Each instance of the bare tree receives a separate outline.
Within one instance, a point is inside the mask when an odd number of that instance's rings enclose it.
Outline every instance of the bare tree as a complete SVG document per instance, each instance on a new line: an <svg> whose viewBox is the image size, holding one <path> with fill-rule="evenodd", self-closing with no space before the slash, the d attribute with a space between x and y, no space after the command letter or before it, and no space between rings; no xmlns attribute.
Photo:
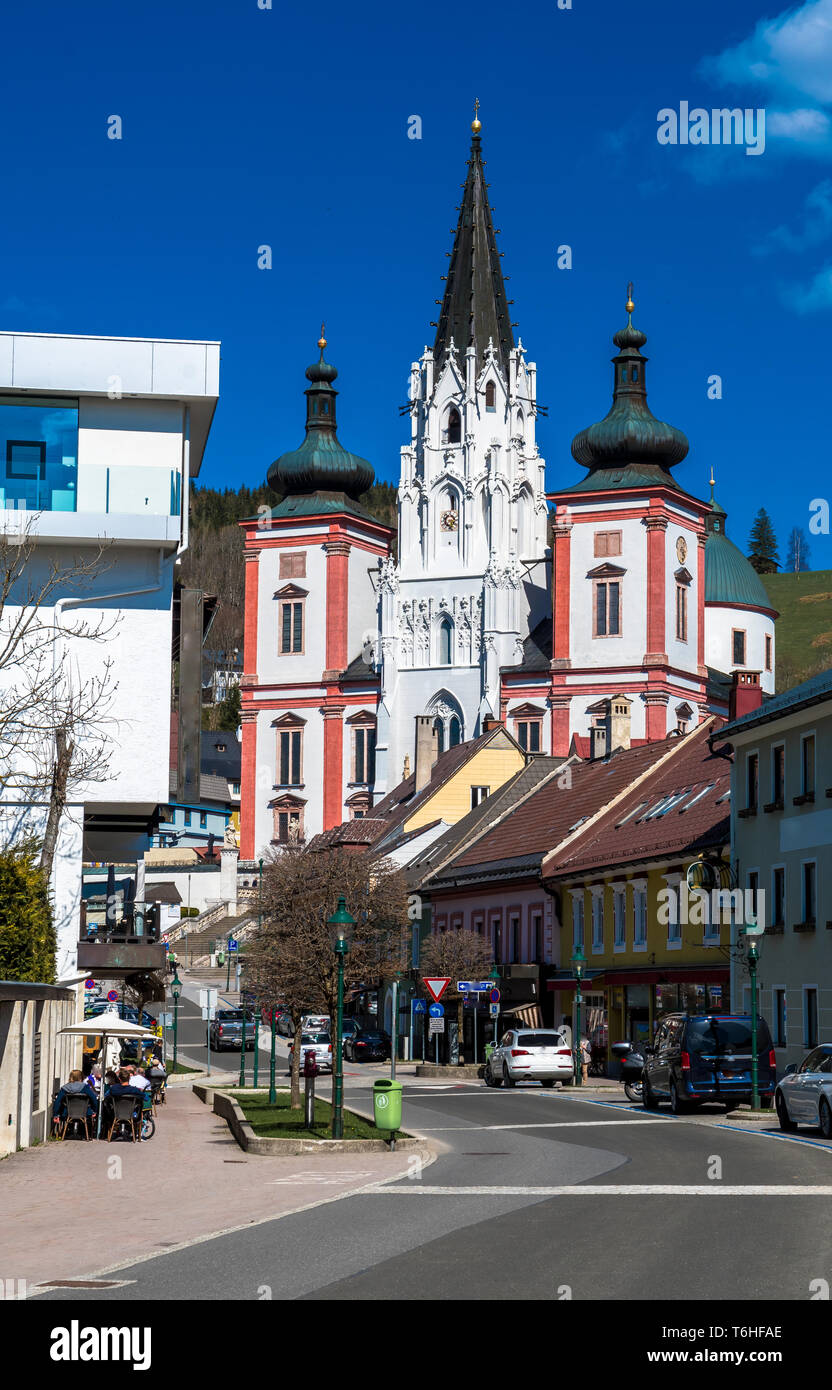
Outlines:
<svg viewBox="0 0 832 1390"><path fill-rule="evenodd" d="M33 539L31 518L21 527L0 529L0 744L5 752L0 770L0 792L5 798L48 805L40 865L47 879L51 873L61 818L73 790L108 778L110 740L106 733L113 690L112 661L105 656L94 675L82 676L78 660L78 644L104 644L112 635L118 619L89 619L81 606L94 600L93 581L107 569L105 545L66 555L45 555Z"/></svg>
<svg viewBox="0 0 832 1390"><path fill-rule="evenodd" d="M403 967L407 929L407 889L403 873L388 861L365 853L342 850L313 851L291 847L276 852L263 874L263 924L245 955L245 986L253 991L262 1004L284 1006L292 1016L295 1042L291 1075L291 1108L301 1107L299 1061L302 1014L316 1010L335 1018L337 995L337 962L328 924L342 893L356 924L345 960L345 989L369 984Z"/></svg>
<svg viewBox="0 0 832 1390"><path fill-rule="evenodd" d="M463 1016L463 997L456 989L456 981L463 980L478 982L485 979L493 964L493 957L490 941L476 932L465 929L453 929L448 931L431 933L422 944L420 970L421 976L449 978L451 982L443 997L457 1000L457 1022L460 1045L460 1061L462 1058Z"/></svg>

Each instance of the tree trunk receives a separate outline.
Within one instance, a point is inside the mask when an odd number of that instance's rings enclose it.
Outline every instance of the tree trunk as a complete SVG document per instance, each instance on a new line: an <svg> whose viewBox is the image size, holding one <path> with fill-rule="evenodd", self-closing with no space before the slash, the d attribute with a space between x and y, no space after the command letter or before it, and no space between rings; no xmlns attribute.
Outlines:
<svg viewBox="0 0 832 1390"><path fill-rule="evenodd" d="M295 1028L291 1068L291 1089L290 1108L298 1111L302 1107L300 1084L300 1059L302 1027L299 1021Z"/></svg>
<svg viewBox="0 0 832 1390"><path fill-rule="evenodd" d="M49 806L40 860L40 868L48 885L51 877L57 845L60 821L66 805L66 792L74 751L74 743L68 739L66 729L59 726L55 731L55 742L56 746L49 797Z"/></svg>
<svg viewBox="0 0 832 1390"><path fill-rule="evenodd" d="M458 1061L461 1066L464 1062L463 1042L464 1036L464 1003L463 998L460 994L458 1001L457 1010L458 1042Z"/></svg>

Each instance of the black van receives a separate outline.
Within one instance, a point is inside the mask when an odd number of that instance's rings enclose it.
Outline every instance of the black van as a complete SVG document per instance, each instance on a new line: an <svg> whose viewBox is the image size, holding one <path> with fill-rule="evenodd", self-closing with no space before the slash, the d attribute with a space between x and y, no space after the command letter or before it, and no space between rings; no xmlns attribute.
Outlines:
<svg viewBox="0 0 832 1390"><path fill-rule="evenodd" d="M729 1109L752 1099L751 1056L751 1016L738 1014L696 1015L666 1014L658 1023L652 1047L646 1049L642 1096L645 1109L656 1109L660 1101L669 1100L672 1112L679 1114L706 1101L723 1101ZM765 1021L757 1017L758 1090L763 1108L771 1108L776 1082L776 1061L769 1029Z"/></svg>

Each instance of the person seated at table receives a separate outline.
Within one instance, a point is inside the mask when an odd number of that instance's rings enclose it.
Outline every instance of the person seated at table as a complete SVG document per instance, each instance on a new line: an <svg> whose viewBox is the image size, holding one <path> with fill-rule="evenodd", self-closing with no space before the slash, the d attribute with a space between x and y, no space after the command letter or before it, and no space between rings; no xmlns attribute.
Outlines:
<svg viewBox="0 0 832 1390"><path fill-rule="evenodd" d="M141 1096L141 1089L133 1085L133 1077L127 1067L121 1067L115 1074L115 1080L110 1084L105 1092L105 1098L116 1097L122 1095L132 1095L137 1097Z"/></svg>
<svg viewBox="0 0 832 1390"><path fill-rule="evenodd" d="M76 1069L70 1072L68 1081L61 1087L54 1100L52 1110L53 1123L64 1118L66 1114L66 1097L70 1095L84 1095L88 1098L87 1116L92 1117L96 1114L98 1101L95 1091L85 1080L81 1071Z"/></svg>
<svg viewBox="0 0 832 1390"><path fill-rule="evenodd" d="M143 1091L150 1088L150 1084L145 1075L143 1069L139 1068L134 1063L125 1068L129 1071L131 1078L130 1084L136 1088Z"/></svg>

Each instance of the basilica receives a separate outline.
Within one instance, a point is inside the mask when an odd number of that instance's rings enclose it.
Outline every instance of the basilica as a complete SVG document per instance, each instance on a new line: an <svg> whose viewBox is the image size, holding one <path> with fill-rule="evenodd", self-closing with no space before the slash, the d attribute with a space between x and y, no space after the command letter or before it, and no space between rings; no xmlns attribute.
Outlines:
<svg viewBox="0 0 832 1390"><path fill-rule="evenodd" d="M244 522L246 579L242 733L241 854L254 860L270 846L301 841L349 820L363 818L411 772L417 731L429 717L436 754L501 723L524 752L590 758L691 730L712 713L727 714L731 687L774 692L774 619L763 582L726 533L726 514L717 502L688 493L672 475L690 448L682 431L655 418L647 403L645 334L633 325L632 286L627 294L626 323L613 337L613 401L605 417L580 432L571 443L575 467L549 491L537 442L537 368L514 329L489 203L479 120L475 120L461 204L434 341L409 368L409 438L401 449L397 537L360 504L375 475L370 464L337 439L335 377L322 334L319 360L306 369L306 439L272 463L267 481L283 498L269 515Z"/></svg>

